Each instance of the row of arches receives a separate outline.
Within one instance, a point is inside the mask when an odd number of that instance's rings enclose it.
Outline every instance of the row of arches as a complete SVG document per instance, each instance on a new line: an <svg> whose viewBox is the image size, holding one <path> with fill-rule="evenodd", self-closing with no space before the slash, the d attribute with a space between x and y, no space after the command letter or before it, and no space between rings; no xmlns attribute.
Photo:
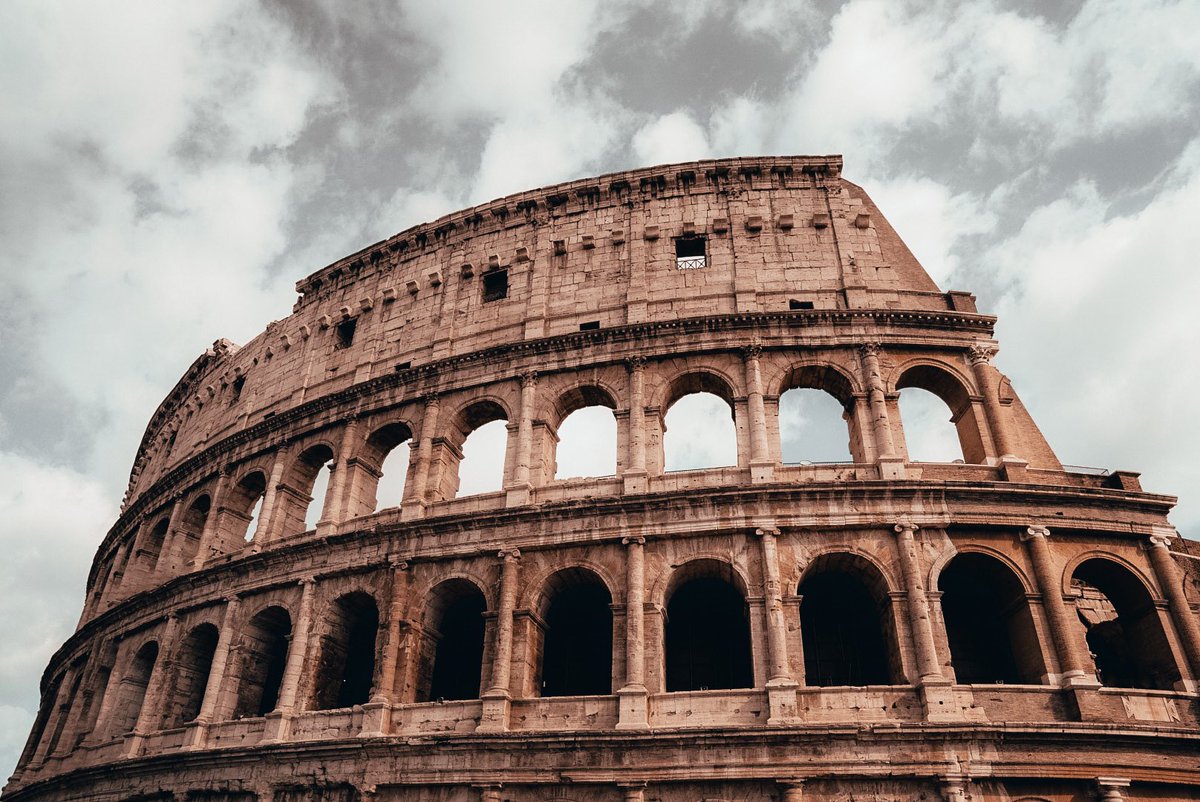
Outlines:
<svg viewBox="0 0 1200 802"><path fill-rule="evenodd" d="M161 509L122 550L113 554L94 588L94 598L136 576L183 572L214 556L316 528L323 520L338 522L413 501L435 501L527 483L537 484L575 476L604 476L639 470L639 463L652 472L748 464L753 450L738 421L744 404L728 377L710 369L691 369L665 383L662 407L657 424L635 434L629 413L607 382L584 383L558 393L540 414L523 393L520 414L512 413L513 400L498 396L474 400L445 417L426 407L422 418L427 437L418 443L411 420L386 420L349 438L344 431L310 435L291 447L246 465L224 482L196 492L179 509ZM865 427L864 396L853 377L831 365L807 365L790 369L779 379L780 397L765 396L769 420L760 424L776 435L770 457L779 463L871 462L879 450ZM897 419L916 421L913 430L926 430L932 418L941 418L942 432L920 438L933 450L921 454L909 443L908 458L983 461L985 452L980 424L964 381L946 368L918 363L897 376ZM658 450L655 457L631 455L633 440Z"/></svg>
<svg viewBox="0 0 1200 802"><path fill-rule="evenodd" d="M489 595L471 579L456 577L433 586L416 620L409 623L415 678L410 688L379 688L383 624L375 595L361 590L341 594L328 604L312 640L299 707L308 710L333 710L365 703L376 694L418 702L476 699L481 695L488 644ZM834 552L815 558L794 590L804 686L824 687L908 684L902 650L903 631L886 578L879 567L859 553ZM1001 559L981 551L957 553L940 571L936 583L950 668L957 683L1044 684L1050 669L1038 632L1035 610L1021 578ZM662 691L671 692L754 687L751 594L739 572L722 560L702 558L679 565L668 581L661 616ZM171 729L196 720L207 707L214 720L264 716L286 702L281 695L294 639L292 614L280 603L256 611L239 629L234 661L226 669L235 687L221 703L205 700L223 686L210 678L221 634L211 621L194 625L172 648L160 709L154 713L151 729ZM599 573L577 565L550 574L529 617L534 623L528 649L537 672L528 693L544 697L611 694L615 689L613 593ZM1181 678L1150 593L1135 575L1115 561L1094 556L1075 567L1069 583L1078 591L1079 632L1105 686L1172 690ZM139 646L115 688L111 714L103 729L109 738L131 731L140 720L161 645L153 639Z"/></svg>

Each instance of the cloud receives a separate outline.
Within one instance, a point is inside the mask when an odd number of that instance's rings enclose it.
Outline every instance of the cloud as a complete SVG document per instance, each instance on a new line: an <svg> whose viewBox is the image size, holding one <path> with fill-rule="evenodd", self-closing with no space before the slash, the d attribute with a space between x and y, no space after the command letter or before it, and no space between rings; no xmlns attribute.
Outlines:
<svg viewBox="0 0 1200 802"><path fill-rule="evenodd" d="M633 135L632 142L633 150L638 163L647 165L696 160L712 156L705 130L685 111L677 111L646 123Z"/></svg>

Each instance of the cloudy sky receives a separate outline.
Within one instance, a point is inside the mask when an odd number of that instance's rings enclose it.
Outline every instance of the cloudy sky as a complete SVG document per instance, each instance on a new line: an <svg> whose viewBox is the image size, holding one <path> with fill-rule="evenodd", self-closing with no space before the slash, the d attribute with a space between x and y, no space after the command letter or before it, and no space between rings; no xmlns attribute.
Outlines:
<svg viewBox="0 0 1200 802"><path fill-rule="evenodd" d="M0 548L0 773L12 766L35 713L37 681L49 655L74 628L93 551L113 521L144 424L193 358L218 336L244 342L291 309L294 281L337 258L414 224L506 193L613 170L713 156L843 153L846 177L865 186L943 289L971 289L984 310L999 314L999 359L1064 463L1141 470L1146 488L1181 496L1174 522L1186 534L1200 538L1200 426L1197 422L1200 219L1200 4L1124 0L1076 2L704 1L508 2L183 2L67 3L31 0L0 7Z"/></svg>

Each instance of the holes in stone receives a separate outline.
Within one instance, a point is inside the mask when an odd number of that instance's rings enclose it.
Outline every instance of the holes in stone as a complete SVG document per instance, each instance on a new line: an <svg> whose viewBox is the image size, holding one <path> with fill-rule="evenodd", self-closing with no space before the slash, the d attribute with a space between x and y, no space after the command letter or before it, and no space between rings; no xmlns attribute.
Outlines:
<svg viewBox="0 0 1200 802"><path fill-rule="evenodd" d="M674 241L675 248L676 266L679 270L701 269L707 266L706 245L706 238L701 236L678 237Z"/></svg>
<svg viewBox="0 0 1200 802"><path fill-rule="evenodd" d="M483 301L488 302L500 300L507 297L508 289L508 271L501 269L486 273L482 275Z"/></svg>
<svg viewBox="0 0 1200 802"><path fill-rule="evenodd" d="M378 605L371 596L362 592L354 592L338 598L331 607L326 633L321 639L320 656L316 673L313 709L320 710L344 708L365 703L369 700L375 666L375 649L379 623Z"/></svg>
<svg viewBox="0 0 1200 802"><path fill-rule="evenodd" d="M341 322L335 327L336 343L336 348L346 348L351 346L353 342L356 330L357 322L357 318L351 318Z"/></svg>
<svg viewBox="0 0 1200 802"><path fill-rule="evenodd" d="M712 689L748 688L753 686L750 649L750 636L745 599L739 591L722 578L711 576L700 576L686 581L672 594L668 603L665 632L666 688L667 692Z"/></svg>
<svg viewBox="0 0 1200 802"><path fill-rule="evenodd" d="M814 309L814 302L810 301L794 299L789 299L789 310L810 310Z"/></svg>
<svg viewBox="0 0 1200 802"><path fill-rule="evenodd" d="M587 331L596 330L600 329L600 321L590 321L579 324L579 331Z"/></svg>

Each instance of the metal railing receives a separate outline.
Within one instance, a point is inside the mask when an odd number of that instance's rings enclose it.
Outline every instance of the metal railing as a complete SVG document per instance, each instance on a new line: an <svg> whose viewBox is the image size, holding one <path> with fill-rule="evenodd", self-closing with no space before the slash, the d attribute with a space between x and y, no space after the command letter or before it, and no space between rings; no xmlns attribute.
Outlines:
<svg viewBox="0 0 1200 802"><path fill-rule="evenodd" d="M676 267L680 270L687 270L702 269L707 267L707 256L698 256L694 257L676 257Z"/></svg>

